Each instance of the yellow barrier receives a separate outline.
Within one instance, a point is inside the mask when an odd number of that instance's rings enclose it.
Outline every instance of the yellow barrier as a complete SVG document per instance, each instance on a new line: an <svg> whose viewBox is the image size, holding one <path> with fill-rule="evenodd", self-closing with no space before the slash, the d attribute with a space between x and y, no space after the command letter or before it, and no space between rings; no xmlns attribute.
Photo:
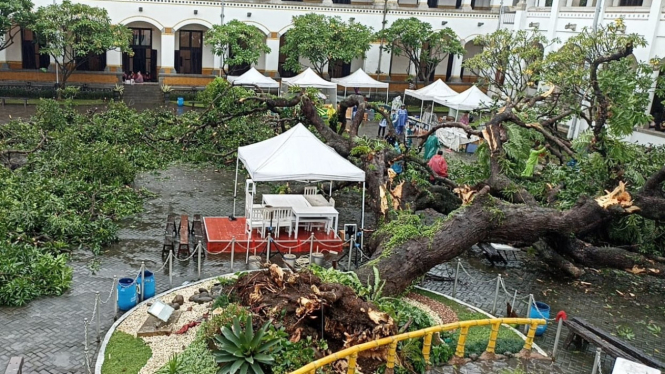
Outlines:
<svg viewBox="0 0 665 374"><path fill-rule="evenodd" d="M465 321L436 326L384 338L350 347L315 361L292 372L289 374L302 374L309 373L314 374L317 369L341 359L348 358L348 367L347 374L354 374L358 353L386 345L390 345L387 357L386 372L392 372L395 364L396 357L397 343L404 340L424 337L423 352L425 362L429 364L432 337L434 333L461 329L455 355L463 359L466 339L470 327L492 325L492 328L486 352L494 354L499 329L501 324L508 324L531 325L524 346L524 350L531 350L537 326L546 324L546 319L512 318L497 318L489 319Z"/></svg>

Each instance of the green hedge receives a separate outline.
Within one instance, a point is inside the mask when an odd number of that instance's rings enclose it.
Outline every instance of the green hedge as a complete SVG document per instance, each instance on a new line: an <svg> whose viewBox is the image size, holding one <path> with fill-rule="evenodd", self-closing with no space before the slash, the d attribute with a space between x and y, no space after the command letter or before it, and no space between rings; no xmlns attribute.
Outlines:
<svg viewBox="0 0 665 374"><path fill-rule="evenodd" d="M39 87L22 87L0 86L0 97L31 98L56 98L56 90L52 87L47 87L43 86ZM77 93L76 98L77 99L97 100L110 99L113 97L113 93L110 88L107 90L94 90L82 89Z"/></svg>

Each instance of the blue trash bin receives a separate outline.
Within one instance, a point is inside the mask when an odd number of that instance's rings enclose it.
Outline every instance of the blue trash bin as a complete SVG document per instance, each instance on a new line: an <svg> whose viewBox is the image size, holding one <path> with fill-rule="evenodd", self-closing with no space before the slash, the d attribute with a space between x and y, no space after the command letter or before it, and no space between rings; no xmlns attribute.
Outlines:
<svg viewBox="0 0 665 374"><path fill-rule="evenodd" d="M177 100L177 105L180 107L184 106L184 98L182 97L178 97Z"/></svg>
<svg viewBox="0 0 665 374"><path fill-rule="evenodd" d="M544 303L540 302L535 302L531 307L529 318L542 319L548 319L550 315L550 306ZM545 325L541 325L537 327L535 335L540 336L546 331L547 327L547 322Z"/></svg>
<svg viewBox="0 0 665 374"><path fill-rule="evenodd" d="M155 281L154 274L146 269L145 271L145 287L142 283L142 274L139 273L137 283L140 287L144 287L143 295L144 299L152 298L155 294Z"/></svg>
<svg viewBox="0 0 665 374"><path fill-rule="evenodd" d="M138 300L137 285L132 278L121 278L118 282L117 288L118 296L117 301L119 310L126 311L132 308L137 304Z"/></svg>

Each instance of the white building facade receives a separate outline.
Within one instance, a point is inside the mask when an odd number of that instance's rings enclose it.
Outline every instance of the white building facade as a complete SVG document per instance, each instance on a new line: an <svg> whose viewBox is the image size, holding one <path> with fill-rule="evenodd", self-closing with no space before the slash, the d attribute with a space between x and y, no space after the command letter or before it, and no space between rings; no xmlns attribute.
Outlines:
<svg viewBox="0 0 665 374"><path fill-rule="evenodd" d="M301 1L279 0L237 0L215 1L193 0L73 0L92 6L106 8L113 22L133 29L133 56L112 51L93 59L70 78L71 83L110 85L120 82L123 71L141 71L149 74L149 80L176 86L203 86L219 74L221 58L214 55L205 43L205 32L215 24L235 19L254 26L264 33L270 52L262 55L255 67L266 75L277 78L294 75L282 68L285 56L279 53L284 37L291 27L293 17L313 12L355 21L371 27L376 31L400 18L414 17L431 24L434 30L449 27L455 31L465 48L467 54L444 61L437 67L434 78L441 78L460 92L475 81L475 75L463 70L463 61L481 51L473 42L477 36L491 33L500 28L517 29L538 29L549 38L558 38L564 41L592 24L597 1L603 1L598 19L602 25L623 17L627 32L642 34L648 43L648 47L635 49L634 56L641 61L665 57L665 25L664 0L309 0ZM23 30L10 48L0 51L0 84L49 83L55 82L53 64L46 56L40 55L30 30ZM349 64L338 63L329 70L333 77L346 76L360 67L377 79L391 83L391 91L402 91L408 76L415 73L407 58L382 52L380 41L374 41L365 58L357 58ZM36 7L52 4L54 0L33 0ZM657 100L652 100L654 111L663 110Z"/></svg>

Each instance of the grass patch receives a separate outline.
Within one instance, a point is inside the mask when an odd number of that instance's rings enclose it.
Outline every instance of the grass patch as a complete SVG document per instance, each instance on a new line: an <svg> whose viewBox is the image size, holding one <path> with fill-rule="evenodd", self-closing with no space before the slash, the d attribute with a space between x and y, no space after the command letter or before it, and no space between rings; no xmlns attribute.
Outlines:
<svg viewBox="0 0 665 374"><path fill-rule="evenodd" d="M143 340L132 336L123 332L115 331L111 337L106 347L104 362L102 368L102 374L131 374L138 373L151 357L152 353L151 348L145 344Z"/></svg>
<svg viewBox="0 0 665 374"><path fill-rule="evenodd" d="M185 374L216 374L219 368L215 360L213 353L208 349L207 344L201 336L198 336L183 352L171 358L172 359L155 373L160 374L168 374L172 373Z"/></svg>
<svg viewBox="0 0 665 374"><path fill-rule="evenodd" d="M185 100L183 106L186 107L202 108L206 108L206 106L204 103L197 101L193 101ZM171 100L170 102L177 105L177 100Z"/></svg>
<svg viewBox="0 0 665 374"><path fill-rule="evenodd" d="M474 311L445 297L420 289L415 289L414 292L435 300L451 308L457 315L460 321L483 319L489 318L485 314ZM486 349L491 331L491 326L482 326L480 327L471 327L467 336L465 348L465 356L467 357L471 354L482 354ZM524 344L524 340L513 331L501 325L499 332L495 352L501 354L507 352L516 353L520 351ZM455 343L459 337L459 331L456 331L450 335Z"/></svg>

